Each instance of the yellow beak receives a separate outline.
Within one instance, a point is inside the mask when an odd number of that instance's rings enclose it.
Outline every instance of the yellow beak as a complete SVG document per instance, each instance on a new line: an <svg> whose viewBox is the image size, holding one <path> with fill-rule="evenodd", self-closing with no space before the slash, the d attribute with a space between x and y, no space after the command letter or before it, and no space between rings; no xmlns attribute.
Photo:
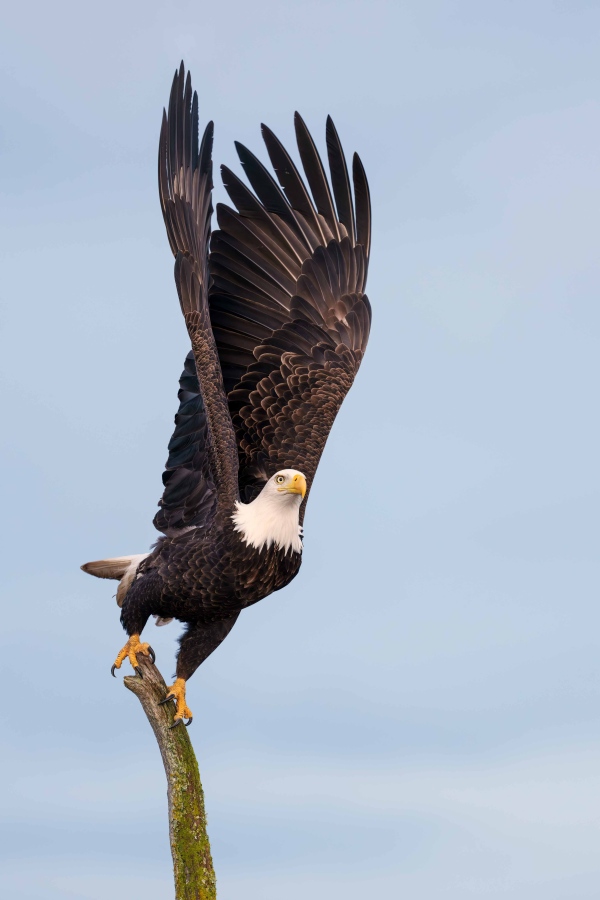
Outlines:
<svg viewBox="0 0 600 900"><path fill-rule="evenodd" d="M278 491L301 495L304 498L307 488L305 476L301 474L296 474L287 486L278 487Z"/></svg>

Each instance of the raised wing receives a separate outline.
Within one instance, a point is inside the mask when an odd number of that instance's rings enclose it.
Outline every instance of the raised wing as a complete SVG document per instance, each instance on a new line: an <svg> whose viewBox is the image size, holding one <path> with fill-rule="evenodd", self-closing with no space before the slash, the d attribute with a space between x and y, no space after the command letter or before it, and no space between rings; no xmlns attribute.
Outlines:
<svg viewBox="0 0 600 900"><path fill-rule="evenodd" d="M223 182L236 210L221 204L216 207L220 229L212 235L210 261L212 280L209 299L211 319L238 444L240 496L247 501L257 494L266 480L280 468L293 467L305 472L309 489L333 422L358 370L368 341L371 316L369 301L364 293L370 246L371 218L368 183L358 155L353 158L354 201L344 156L334 124L328 117L326 133L333 197L316 147L301 117L295 113L296 136L308 188L291 158L274 134L263 124L262 134L280 185L249 150L237 143L239 157L255 194L227 167L222 167Z"/></svg>
<svg viewBox="0 0 600 900"><path fill-rule="evenodd" d="M210 519L218 501L231 505L238 495L237 476L238 463L236 441L223 384L220 364L212 331L208 306L208 250L212 209L212 162L213 122L207 125L199 144L197 93L192 93L191 80L182 63L173 80L168 111L163 113L159 147L158 174L160 200L169 242L175 257L175 279L181 307L191 341L193 357L188 356L180 385L180 408L176 418L176 427L169 447L170 455L163 478L165 489L155 521L156 527L169 532L182 527L206 524Z"/></svg>

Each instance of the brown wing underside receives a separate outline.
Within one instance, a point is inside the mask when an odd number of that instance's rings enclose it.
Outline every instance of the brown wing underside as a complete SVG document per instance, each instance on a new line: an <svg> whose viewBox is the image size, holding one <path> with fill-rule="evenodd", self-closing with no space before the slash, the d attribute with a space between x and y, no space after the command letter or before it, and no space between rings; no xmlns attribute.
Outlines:
<svg viewBox="0 0 600 900"><path fill-rule="evenodd" d="M250 500L276 470L290 466L304 471L310 486L334 419L357 373L367 344L371 317L370 305L364 292L370 244L370 207L368 187L361 162L355 154L353 162L354 202L343 152L331 118L327 122L327 143L333 190L333 197L318 152L302 119L296 114L295 121L298 146L308 185L304 183L287 151L267 127L261 129L280 186L246 147L235 145L255 194L226 167L222 167L223 181L236 210L220 204L217 208L220 230L213 234L210 255L211 287L209 297L211 318L239 449L239 482L242 499Z"/></svg>

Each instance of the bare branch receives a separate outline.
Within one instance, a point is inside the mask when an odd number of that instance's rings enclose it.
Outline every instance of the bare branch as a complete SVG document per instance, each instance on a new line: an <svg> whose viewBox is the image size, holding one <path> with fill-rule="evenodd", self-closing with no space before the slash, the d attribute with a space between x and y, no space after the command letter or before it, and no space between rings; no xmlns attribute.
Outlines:
<svg viewBox="0 0 600 900"><path fill-rule="evenodd" d="M216 883L207 831L203 792L197 763L187 729L181 724L172 729L175 706L171 703L159 705L166 695L166 685L159 670L145 657L140 654L138 660L143 672L143 678L129 676L124 679L125 686L137 696L151 725L160 749L168 784L169 833L173 860L175 884L175 900L216 900Z"/></svg>

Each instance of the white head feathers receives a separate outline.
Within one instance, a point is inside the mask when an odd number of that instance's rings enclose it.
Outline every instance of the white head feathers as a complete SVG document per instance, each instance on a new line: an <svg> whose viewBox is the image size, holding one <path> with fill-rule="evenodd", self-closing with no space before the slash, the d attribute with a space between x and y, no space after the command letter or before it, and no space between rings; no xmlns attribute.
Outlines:
<svg viewBox="0 0 600 900"><path fill-rule="evenodd" d="M260 551L265 547L268 548L273 544L286 551L300 553L302 549L301 528L299 524L299 509L306 491L306 480L301 472L291 469L285 469L278 472L267 482L259 495L248 505L236 500L236 510L232 516L235 531L240 533L244 542Z"/></svg>

